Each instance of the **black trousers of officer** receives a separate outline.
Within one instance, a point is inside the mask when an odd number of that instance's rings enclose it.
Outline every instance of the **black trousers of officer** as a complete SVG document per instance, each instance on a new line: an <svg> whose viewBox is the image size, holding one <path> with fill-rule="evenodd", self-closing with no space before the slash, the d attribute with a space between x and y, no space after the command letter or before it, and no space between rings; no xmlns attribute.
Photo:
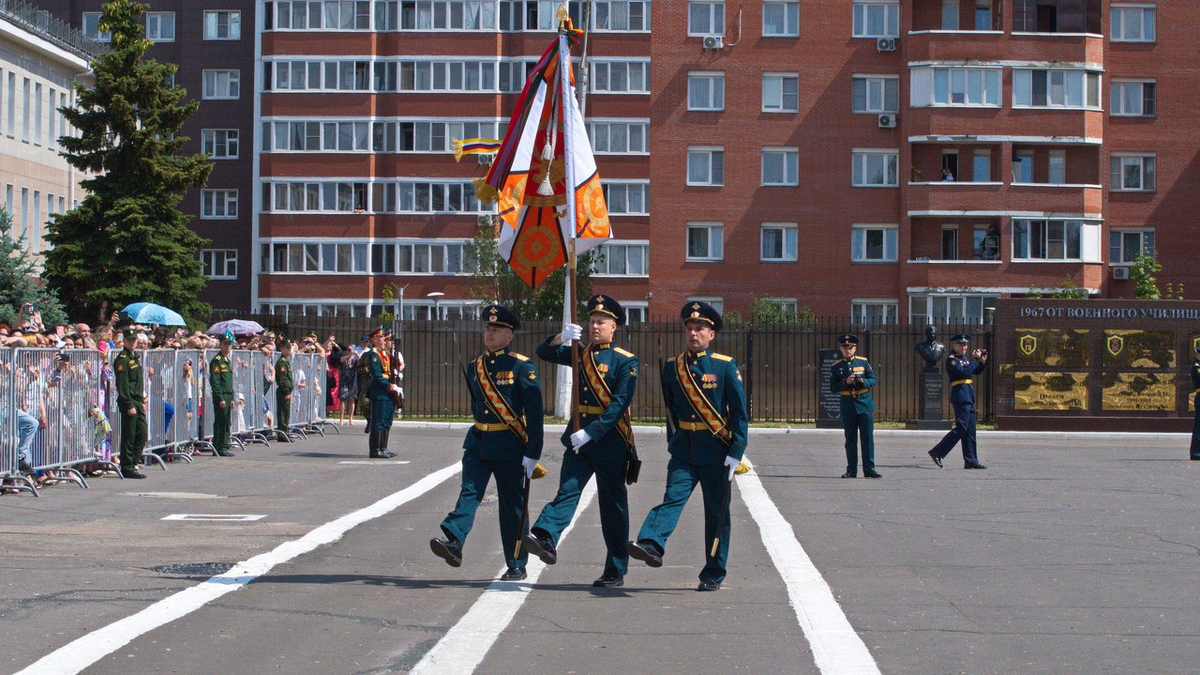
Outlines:
<svg viewBox="0 0 1200 675"><path fill-rule="evenodd" d="M961 441L964 463L977 463L976 446L976 430L977 412L973 403L954 404L955 412L955 425L933 449L933 453L940 458L946 457L957 443Z"/></svg>

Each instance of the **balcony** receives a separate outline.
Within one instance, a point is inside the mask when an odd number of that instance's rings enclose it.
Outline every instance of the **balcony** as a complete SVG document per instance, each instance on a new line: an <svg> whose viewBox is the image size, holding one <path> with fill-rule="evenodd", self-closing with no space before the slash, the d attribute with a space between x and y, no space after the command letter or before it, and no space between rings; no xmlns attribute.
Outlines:
<svg viewBox="0 0 1200 675"><path fill-rule="evenodd" d="M967 139L1009 138L1014 136L1053 139L1062 144L1092 142L1103 139L1105 116L1102 110L1053 108L1011 108L1011 92L1008 87L1001 107L972 107L942 106L905 109L900 115L906 135L915 142L951 142Z"/></svg>
<svg viewBox="0 0 1200 675"><path fill-rule="evenodd" d="M1001 263L997 261L962 261L908 260L904 266L904 283L906 287L951 289L958 288L985 288L1000 289L1025 288L1047 290L1060 287L1069 275L1074 284L1083 288L1096 289L1102 287L1106 268L1103 264L1075 262L1051 263Z"/></svg>
<svg viewBox="0 0 1200 675"><path fill-rule="evenodd" d="M1104 40L1101 36L1053 33L1021 33L1007 34L997 31L913 31L904 36L903 45L905 60L909 62L957 62L961 61L994 62L1018 58L1049 62L1102 64L1104 60Z"/></svg>
<svg viewBox="0 0 1200 675"><path fill-rule="evenodd" d="M984 215L1005 213L1070 214L1099 214L1102 210L1103 189L1100 185L1067 184L1063 185L1029 184L1007 184L999 182L910 182L907 186L905 209L909 216L936 215Z"/></svg>

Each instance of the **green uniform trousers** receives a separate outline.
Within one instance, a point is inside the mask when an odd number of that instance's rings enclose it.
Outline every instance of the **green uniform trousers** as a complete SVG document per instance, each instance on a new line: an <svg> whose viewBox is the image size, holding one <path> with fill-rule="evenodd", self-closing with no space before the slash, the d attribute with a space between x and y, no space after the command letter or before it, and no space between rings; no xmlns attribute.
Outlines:
<svg viewBox="0 0 1200 675"><path fill-rule="evenodd" d="M230 446L230 436L232 413L234 405L232 397L224 398L214 394L212 398L212 408L214 416L212 444L216 450L228 450ZM226 404L223 410L219 404L223 399Z"/></svg>
<svg viewBox="0 0 1200 675"><path fill-rule="evenodd" d="M473 527L474 517L492 475L496 477L501 542L507 566L511 568L524 568L529 557L526 547L522 546L519 557L513 558L515 544L523 534L522 521L524 469L519 460L494 461L483 459L479 450L464 450L462 462L462 485L455 509L449 513L440 525L445 534L463 543Z"/></svg>
<svg viewBox="0 0 1200 675"><path fill-rule="evenodd" d="M285 395L280 394L277 389L276 398L276 413L277 429L286 434L290 427L291 401L285 399Z"/></svg>
<svg viewBox="0 0 1200 675"><path fill-rule="evenodd" d="M128 408L120 410L121 426L120 453L120 464L122 469L133 470L141 460L147 441L148 430L146 413L143 405L137 405L135 415L128 415Z"/></svg>
<svg viewBox="0 0 1200 675"><path fill-rule="evenodd" d="M637 539L653 541L663 551L690 496L698 483L702 489L705 515L705 535L703 544L706 564L698 576L703 581L722 582L725 577L730 542L731 522L730 514L726 511L724 522L720 524L720 540L716 556L709 556L713 539L718 530L718 518L722 510L722 500L728 500L732 486L728 480L728 468L722 462L699 465L671 456L667 466L667 482L662 503L651 510L643 523Z"/></svg>
<svg viewBox="0 0 1200 675"><path fill-rule="evenodd" d="M845 438L846 472L852 475L857 475L859 445L861 440L862 464L864 472L873 471L875 467L873 437L873 412L856 412L852 409L843 408L842 413L842 419Z"/></svg>
<svg viewBox="0 0 1200 675"><path fill-rule="evenodd" d="M554 499L544 507L533 528L545 531L557 547L561 533L570 523L577 508L581 492L594 474L597 481L597 494L603 535L607 551L603 574L610 576L622 576L627 572L628 560L627 545L629 530L629 519L627 489L625 482L627 453L623 445L614 452L607 448L590 454L586 444L580 453L568 449L563 458L558 492Z"/></svg>

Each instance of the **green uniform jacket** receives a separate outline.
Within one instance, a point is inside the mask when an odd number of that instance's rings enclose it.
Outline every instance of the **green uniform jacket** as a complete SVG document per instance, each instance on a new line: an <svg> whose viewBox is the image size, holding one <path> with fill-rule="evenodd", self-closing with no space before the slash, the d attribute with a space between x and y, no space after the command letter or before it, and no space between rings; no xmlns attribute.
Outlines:
<svg viewBox="0 0 1200 675"><path fill-rule="evenodd" d="M233 394L231 367L228 357L218 354L211 359L209 366L209 379L211 391L214 398L232 402Z"/></svg>
<svg viewBox="0 0 1200 675"><path fill-rule="evenodd" d="M367 387L368 398L386 398L390 397L391 384L389 372L383 366L383 361L377 349L373 348L363 354L361 361L370 378Z"/></svg>
<svg viewBox="0 0 1200 675"><path fill-rule="evenodd" d="M1193 390L1197 390L1200 389L1200 359L1196 359L1191 366L1190 373Z"/></svg>
<svg viewBox="0 0 1200 675"><path fill-rule="evenodd" d="M473 426L468 431L463 446L465 450L477 450L482 458L489 461L506 460L519 461L522 456L539 459L543 448L543 401L536 368L528 357L505 349L494 352L486 352L483 357L498 394L503 397L516 415L525 417L528 444L523 444L515 434L507 430L485 432ZM497 424L502 422L485 404L483 392L473 363L468 366L474 421L486 424Z"/></svg>
<svg viewBox="0 0 1200 675"><path fill-rule="evenodd" d="M275 377L277 388L277 395L281 397L289 395L293 392L294 384L290 362L287 357L281 355L275 364Z"/></svg>
<svg viewBox="0 0 1200 675"><path fill-rule="evenodd" d="M123 350L115 358L113 367L117 393L118 408L123 412L131 408L143 409L144 385L143 373L137 353Z"/></svg>
<svg viewBox="0 0 1200 675"><path fill-rule="evenodd" d="M853 415L872 412L875 408L870 390L878 382L866 357L854 356L850 360L840 359L832 366L829 384L829 391L841 394L840 399L841 413ZM861 388L852 389L845 384L844 380L851 374L857 374L862 378L863 384Z"/></svg>
<svg viewBox="0 0 1200 675"><path fill-rule="evenodd" d="M741 375L733 358L706 350L696 354L687 353L687 363L696 381L702 383L702 393L720 413L731 433L731 444L727 445L707 429L693 431L678 427L668 441L669 452L672 456L696 465L719 464L728 456L741 460L746 449L748 438L748 414ZM701 418L694 411L678 381L673 358L664 363L662 376L667 383L664 394L665 402L675 419L682 423L701 423Z"/></svg>
<svg viewBox="0 0 1200 675"><path fill-rule="evenodd" d="M580 366L579 380L580 384L579 403L587 411L581 411L580 418L583 429L592 440L595 448L610 448L624 457L628 450L617 426L632 402L636 388L638 360L633 353L610 344L602 344L587 347L593 353L598 367L612 394L610 403L606 408L601 405L600 398L592 391ZM550 345L553 336L537 347L538 358L561 365L571 365L570 347L565 345ZM571 425L569 423L561 438L564 447L570 448ZM585 446L585 451L592 448Z"/></svg>

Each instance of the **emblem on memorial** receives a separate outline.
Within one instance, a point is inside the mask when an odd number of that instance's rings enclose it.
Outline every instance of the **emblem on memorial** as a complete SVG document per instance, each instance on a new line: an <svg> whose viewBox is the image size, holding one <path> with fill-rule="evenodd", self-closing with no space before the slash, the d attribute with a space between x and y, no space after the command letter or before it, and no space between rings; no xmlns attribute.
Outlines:
<svg viewBox="0 0 1200 675"><path fill-rule="evenodd" d="M1118 356L1124 349L1124 337L1117 335L1110 335L1106 342L1106 348L1109 353L1114 356Z"/></svg>
<svg viewBox="0 0 1200 675"><path fill-rule="evenodd" d="M1021 352L1027 356L1031 356L1037 349L1038 340L1036 336L1027 334L1020 337L1019 344Z"/></svg>

